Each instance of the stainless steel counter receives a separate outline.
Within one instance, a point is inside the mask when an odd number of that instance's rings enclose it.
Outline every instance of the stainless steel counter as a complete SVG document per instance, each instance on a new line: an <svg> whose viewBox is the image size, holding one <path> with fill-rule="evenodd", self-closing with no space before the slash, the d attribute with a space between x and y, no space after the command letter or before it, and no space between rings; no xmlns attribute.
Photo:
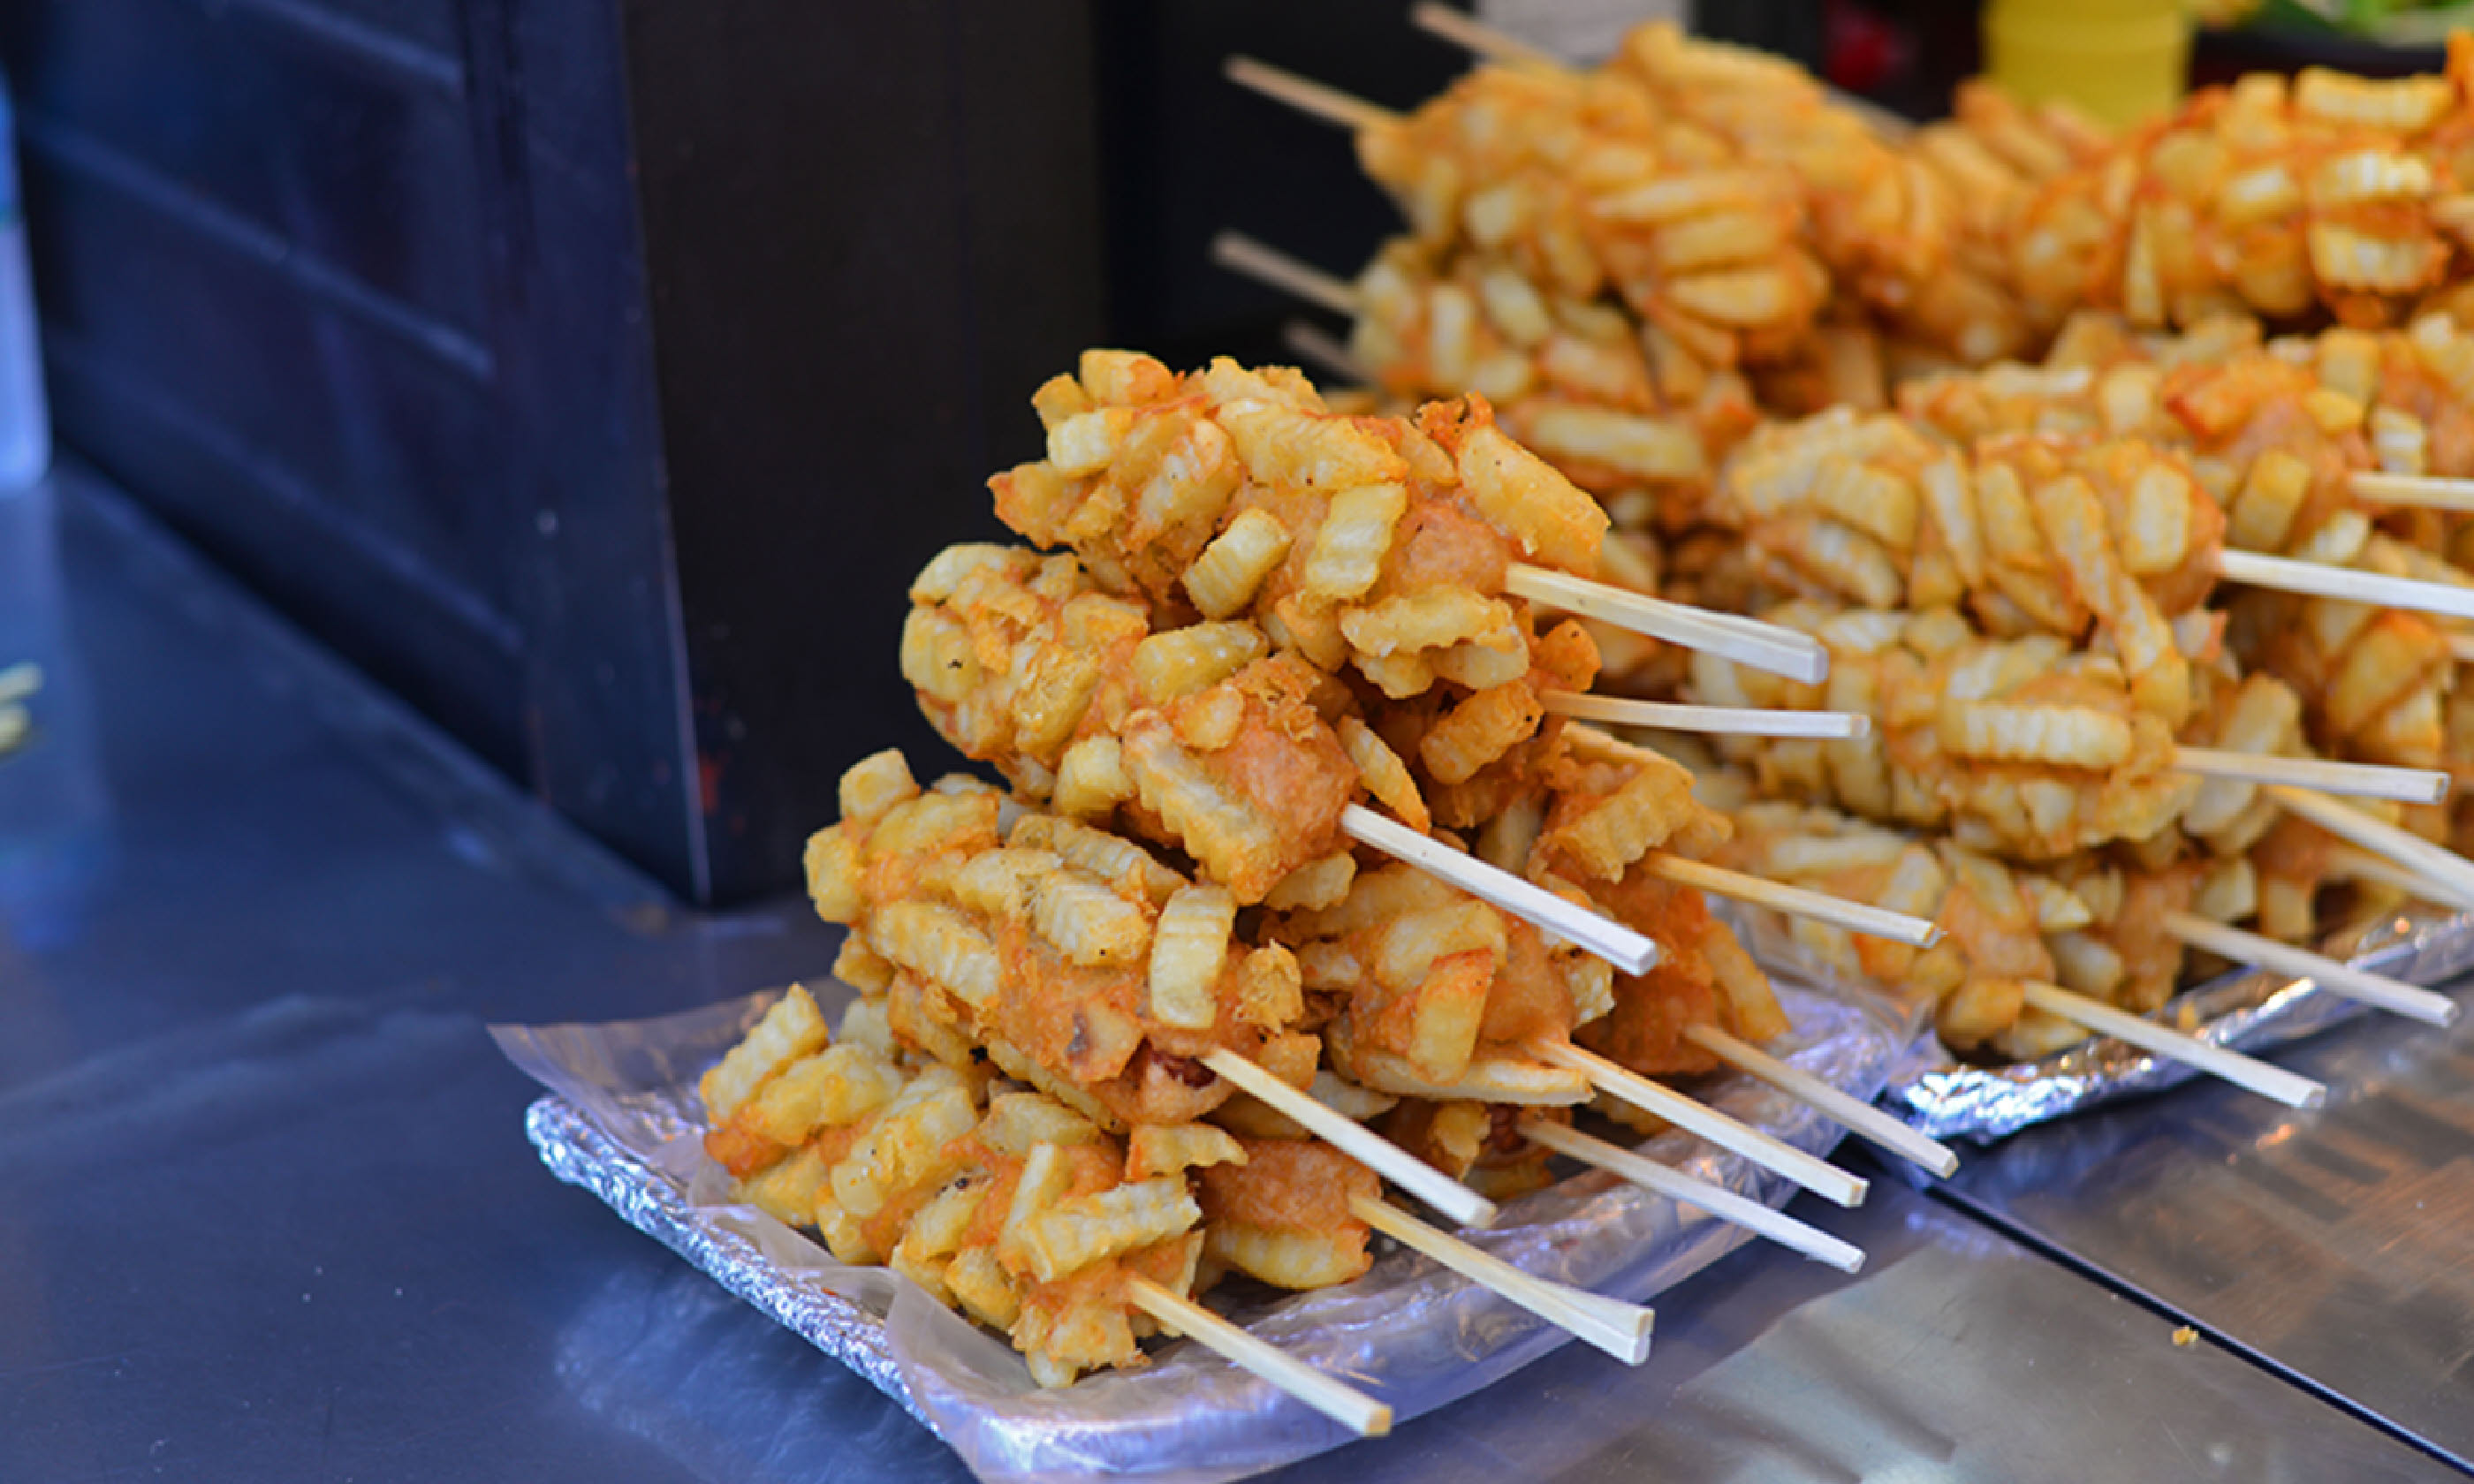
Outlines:
<svg viewBox="0 0 2474 1484"><path fill-rule="evenodd" d="M519 1125L530 1089L482 1035L483 1021L647 1016L824 969L833 939L799 903L713 919L685 914L233 590L110 492L72 472L42 497L0 502L0 663L31 653L50 670L32 748L0 764L0 1479L796 1479L958 1476L950 1454L876 1394L541 1170ZM1879 1180L1866 1209L1797 1209L1874 1254L1855 1280L1768 1250L1744 1250L1661 1302L1658 1353L1637 1372L1573 1346L1450 1412L1295 1470L1311 1479L1876 1479L2455 1478L2454 1469L2226 1347L2171 1343L2175 1323L1943 1202ZM2445 1202L2467 1188L2452 1144L2474 1120L2464 1051L2363 1027L2309 1054L2357 1058L2379 1089L2296 1127L2197 1089L1973 1155L1964 1196L2444 1448L2462 1448L2469 1268L2448 1251Z"/></svg>
<svg viewBox="0 0 2474 1484"><path fill-rule="evenodd" d="M2326 1108L2301 1113L2215 1084L2183 1089L2163 1109L2133 1105L2032 1130L1963 1167L1947 1193L1972 1209L2059 1250L2274 1366L2474 1467L2474 1020L2445 1032L2380 1016L2278 1056L2332 1089Z"/></svg>

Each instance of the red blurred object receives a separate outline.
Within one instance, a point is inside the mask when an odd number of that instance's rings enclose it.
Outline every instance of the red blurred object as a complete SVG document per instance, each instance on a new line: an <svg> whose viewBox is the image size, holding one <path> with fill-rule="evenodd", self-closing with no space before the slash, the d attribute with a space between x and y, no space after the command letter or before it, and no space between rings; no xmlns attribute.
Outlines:
<svg viewBox="0 0 2474 1484"><path fill-rule="evenodd" d="M1853 0L1827 0L1824 9L1824 53L1821 73L1831 84L1856 93L1872 93L1903 81L1914 68L1918 49L1913 36L1905 27Z"/></svg>

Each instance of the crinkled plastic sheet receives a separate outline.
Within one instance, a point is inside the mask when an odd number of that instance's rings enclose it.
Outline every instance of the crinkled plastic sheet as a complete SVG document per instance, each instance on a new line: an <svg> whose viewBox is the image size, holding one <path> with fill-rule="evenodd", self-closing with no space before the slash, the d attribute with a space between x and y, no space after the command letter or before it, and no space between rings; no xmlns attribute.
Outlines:
<svg viewBox="0 0 2474 1484"><path fill-rule="evenodd" d="M1930 1137L1989 1142L2031 1125L2089 1107L2173 1086L2204 1073L2108 1038L2099 1038L2036 1062L1999 1066L1976 1066L1954 1061L1928 1025L1921 1028L1889 1080L1882 1099L1912 1126ZM2292 1042L2365 1013L2368 1007L2302 980L2263 970L2237 969L2184 992L2170 1002L2167 1023L2180 1025L2184 1008L2198 1019L2192 1033L2208 1041L2239 1050L2258 1051ZM2379 921L2324 945L2321 950L2362 968L2429 987L2474 969L2474 916L2419 911ZM1786 965L1827 982L1783 934L1762 929L1755 934L1752 951L1768 966Z"/></svg>
<svg viewBox="0 0 2474 1484"><path fill-rule="evenodd" d="M1155 1346L1152 1366L1092 1376L1068 1388L1041 1391L1007 1343L964 1321L888 1270L837 1264L821 1246L759 1211L728 1202L726 1176L704 1156L694 1079L745 1033L773 997L770 993L652 1020L492 1029L513 1062L551 1090L529 1109L526 1132L557 1177L584 1187L739 1296L863 1375L951 1445L982 1479L1036 1482L1106 1474L1202 1484L1273 1469L1351 1440L1339 1425L1191 1343ZM1566 1342L1570 1336L1416 1255L1394 1249L1358 1281L1322 1292L1271 1298L1232 1314L1258 1335L1389 1401L1403 1422L1488 1384ZM1497 1226L1469 1239L1533 1273L1631 1300L1646 1301L1728 1253L1750 1233L1593 1171L1510 1205ZM1773 1051L1860 1098L1877 1095L1913 1028L1878 997L1827 994L1783 978L1777 991L1796 1028ZM1729 1076L1700 1089L1720 1108L1808 1153L1827 1154L1841 1131L1807 1108L1748 1079ZM1677 1133L1642 1145L1654 1158L1777 1207L1793 1192L1786 1182Z"/></svg>

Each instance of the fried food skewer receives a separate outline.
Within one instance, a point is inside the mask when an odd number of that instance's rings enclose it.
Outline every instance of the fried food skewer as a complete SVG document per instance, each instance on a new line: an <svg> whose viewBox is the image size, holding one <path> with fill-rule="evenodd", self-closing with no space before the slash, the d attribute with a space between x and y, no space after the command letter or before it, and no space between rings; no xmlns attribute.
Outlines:
<svg viewBox="0 0 2474 1484"><path fill-rule="evenodd" d="M1259 1339L1198 1303L1139 1275L1127 1282L1127 1298L1160 1324L1163 1331L1186 1337L1336 1421L1359 1437L1383 1437L1391 1432L1394 1409L1345 1382L1325 1375Z"/></svg>
<svg viewBox="0 0 2474 1484"><path fill-rule="evenodd" d="M1850 1274L1861 1271L1866 1256L1863 1250L1785 1214L1712 1184L1700 1181L1616 1145L1543 1119L1524 1118L1516 1126L1523 1137L1554 1152L1609 1172L1685 1206L1696 1208Z"/></svg>
<svg viewBox="0 0 2474 1484"><path fill-rule="evenodd" d="M2202 1041L2053 985L2030 982L2022 986L2026 1002L2050 1014L2170 1060L2177 1061L2295 1109L2312 1109L2324 1105L2326 1092L2322 1084L2272 1065Z"/></svg>

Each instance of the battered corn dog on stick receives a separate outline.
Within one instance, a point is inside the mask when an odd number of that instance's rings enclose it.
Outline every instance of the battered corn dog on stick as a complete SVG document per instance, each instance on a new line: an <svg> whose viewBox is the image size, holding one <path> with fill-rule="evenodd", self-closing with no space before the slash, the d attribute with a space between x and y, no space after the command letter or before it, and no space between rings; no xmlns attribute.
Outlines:
<svg viewBox="0 0 2474 1484"><path fill-rule="evenodd" d="M980 625L951 704L931 688L952 666L912 664L928 712L955 741L1090 825L1143 821L1154 800L1182 798L1185 769L1215 784L1213 810L1168 810L1169 826L1145 831L1177 841L1241 901L1260 899L1296 915L1284 929L1324 991L1359 990L1332 1034L1336 1058L1358 1081L1386 1091L1427 1092L1475 1077L1509 1100L1552 1101L1575 1089L1569 1075L1543 1076L1518 1047L1540 1035L1562 1036L1613 1005L1607 965L1403 865L1363 873L1332 821L1358 783L1403 820L1469 828L1488 823L1479 850L1492 864L1620 921L1631 911L1672 963L1624 980L1638 999L1670 983L1708 989L1706 911L1688 933L1672 932L1674 887L1592 893L1571 862L1584 859L1611 882L1653 848L1707 854L1724 826L1690 801L1688 776L1654 758L1616 769L1568 758L1560 723L1539 731L1531 701L1499 727L1468 719L1492 708L1483 693L1453 705L1435 695L1377 709L1369 727L1341 693L1337 730L1301 705L1284 721L1250 721L1269 679L1306 686L1309 668L1270 647L1249 625L1220 624L1203 666L1180 666L1168 686L1145 648L1196 635L1192 628L1136 641L1128 604L1084 590L1045 617L1074 561L993 548L955 548L933 562L922 592L947 591L945 573L960 570L944 602L914 608L913 624L958 615L1009 614L1001 634ZM1085 709L1030 739L1012 719L1055 712L1003 687L1003 678L1046 675L1070 662L1090 666ZM1504 1029L1516 984L1530 985L1529 1001L1555 1008L1517 1035ZM1726 959L1738 986L1776 1012L1763 984L1736 950ZM1364 932L1419 945L1412 951L1308 940ZM1094 608L1128 621L1114 653L1099 642ZM1547 856L1514 839L1521 819L1535 838L1556 809ZM1729 1027L1765 1041L1778 1027L1758 1015ZM1480 1015L1498 1028L1481 1056L1476 1039ZM1586 640L1567 633L1575 662L1586 659ZM1225 707L1234 725L1197 720ZM1635 1070L1672 1069L1645 1058Z"/></svg>
<svg viewBox="0 0 2474 1484"><path fill-rule="evenodd" d="M2171 117L2129 136L2117 151L2050 180L2015 222L2012 282L2037 323L2053 328L2079 307L2118 308L2138 327L2188 326L2231 310L2287 323L2327 316L2362 327L2401 323L2423 299L2463 278L2468 124L2467 88L2474 54L2462 34L2451 37L2446 75L2371 80L2312 67L2293 79L2263 73L2195 94Z"/></svg>
<svg viewBox="0 0 2474 1484"><path fill-rule="evenodd" d="M1050 457L992 479L999 516L1040 546L1070 545L1104 587L1147 599L1168 614L1254 618L1275 642L1334 672L1352 667L1395 698L1419 693L1447 669L1495 682L1525 668L1516 600L1504 597L1508 568L1524 562L1585 578L1593 576L1607 517L1593 501L1497 430L1484 401L1426 408L1417 420L1332 416L1304 378L1285 370L1249 372L1225 361L1183 378L1145 356L1088 351L1079 377L1055 377L1033 400L1050 431Z"/></svg>
<svg viewBox="0 0 2474 1484"><path fill-rule="evenodd" d="M1958 437L1978 438L2025 426L2135 434L2185 449L2190 469L2224 510L2226 545L2450 586L2467 580L2427 546L2445 539L2447 518L2430 511L2391 512L2371 472L2420 473L2437 438L2447 458L2462 458L2463 415L2452 416L2437 368L2462 372L2474 349L2435 320L2406 333L2378 336L2345 329L2263 347L2233 321L2176 342L2103 341L2100 330L2079 337L2078 363L2043 371L1999 370L1911 388L1905 401L1915 413ZM2246 663L2287 679L2310 701L2314 738L2335 755L2424 770L2447 765L2443 728L2456 675L2444 618L2335 599L2246 590L2228 597L2228 644ZM2441 828L2440 813L2429 808L2414 817L2427 832Z"/></svg>
<svg viewBox="0 0 2474 1484"><path fill-rule="evenodd" d="M1511 263L1474 252L1442 258L1405 240L1389 246L1364 272L1353 291L1351 353L1392 395L1419 401L1475 392L1489 399L1503 429L1622 517L1640 506L1636 522L1680 531L1697 519L1718 460L1757 420L1751 388L1741 374L1668 349L1623 311L1598 300L1544 295Z"/></svg>
<svg viewBox="0 0 2474 1484"><path fill-rule="evenodd" d="M1801 183L1778 156L1759 156L1665 106L1636 76L1615 68L1595 72L1482 66L1416 112L1359 131L1357 151L1368 175L1397 199L1420 247L1438 256L1474 250L1499 257L1537 296L1586 303L1611 292L1674 349L1717 370L1780 354L1805 335L1828 287L1823 268L1807 249Z"/></svg>
<svg viewBox="0 0 2474 1484"><path fill-rule="evenodd" d="M1833 676L1828 689L1782 685L1715 661L1694 667L1697 699L1851 709L1873 717L1872 735L1844 741L1720 738L1720 754L1745 763L1763 796L1820 800L1882 822L1948 832L1960 846L2024 860L2050 860L2116 841L2149 841L2169 833L2200 798L2203 780L2177 765L2175 730L2195 706L2188 674L2169 708L2149 705L2115 656L2077 650L2058 635L2035 634L2005 640L1984 636L1950 609L1908 614L1794 606L1773 611L1773 620L1807 624L1833 649Z"/></svg>
<svg viewBox="0 0 2474 1484"><path fill-rule="evenodd" d="M1251 948L1231 937L1237 903L1225 887L1191 881L1130 843L1050 814L1024 811L1006 825L1003 796L961 778L923 792L896 752L863 761L844 777L842 821L812 837L807 854L811 894L821 916L853 928L836 973L884 1004L889 1028L902 1043L959 1070L973 1066L982 1048L1003 1072L1035 1086L1107 1128L1193 1121L1220 1105L1232 1089L1199 1064L1212 1050L1232 1049L1300 1088L1310 1081L1321 1051L1316 1038L1296 1026L1304 1010L1297 961L1284 947Z"/></svg>
<svg viewBox="0 0 2474 1484"><path fill-rule="evenodd" d="M1855 937L1799 922L1789 929L1805 949L1834 968L1931 1000L1940 1040L1955 1051L2013 1061L2035 1060L2085 1039L2086 1026L2032 1005L2025 987L2050 982L2098 1002L2139 1012L2155 1010L2179 987L2189 951L2171 915L2185 912L2215 922L2242 922L2258 914L2264 875L2255 856L2177 857L2152 867L2112 852L2088 852L2033 867L2010 864L1945 838L1919 837L1852 818L1826 806L1762 802L1739 808L1731 857L1747 868L1854 898L1932 914L1949 929L1949 939L1929 950Z"/></svg>
<svg viewBox="0 0 2474 1484"><path fill-rule="evenodd" d="M1086 1369L1146 1365L1138 1341L1157 1331L1156 1309L1134 1291L1145 1282L1190 1299L1227 1268L1291 1289L1326 1286L1359 1277L1370 1264L1369 1229L1348 1210L1348 1198L1380 1192L1372 1173L1318 1141L1240 1139L1207 1123L1150 1124L1114 1134L1056 1099L987 1073L920 1059L892 1035L879 1000L857 1001L833 1038L806 990L794 987L703 1081L708 1152L735 1177L737 1198L820 1237L839 1261L892 1267L946 1305L1009 1335L1042 1386L1066 1385Z"/></svg>

